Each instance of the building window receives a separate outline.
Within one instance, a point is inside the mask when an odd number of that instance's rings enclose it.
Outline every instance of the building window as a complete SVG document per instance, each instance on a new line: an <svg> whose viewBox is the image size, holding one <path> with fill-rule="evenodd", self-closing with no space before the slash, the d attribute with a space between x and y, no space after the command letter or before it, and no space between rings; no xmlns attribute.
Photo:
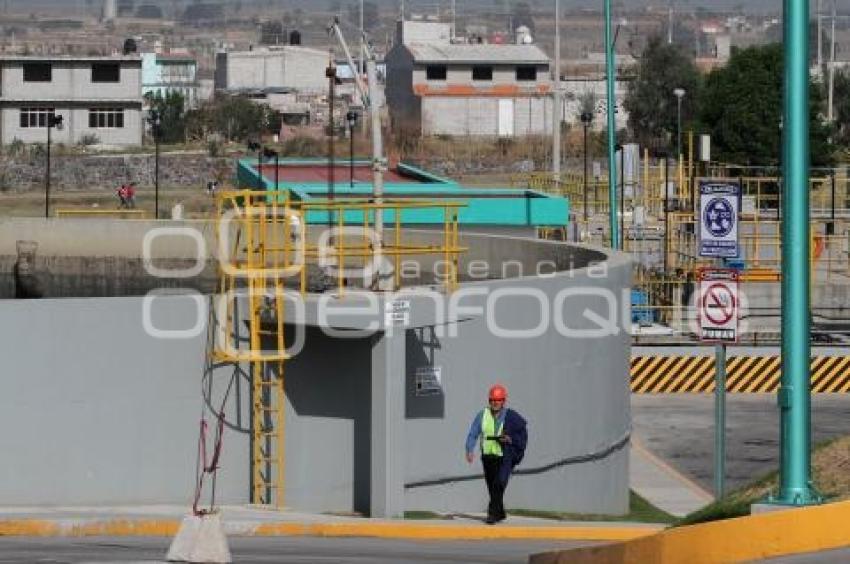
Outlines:
<svg viewBox="0 0 850 564"><path fill-rule="evenodd" d="M472 71L472 79L478 81L488 81L492 80L493 76L493 70L492 66L473 66Z"/></svg>
<svg viewBox="0 0 850 564"><path fill-rule="evenodd" d="M48 118L54 116L55 112L55 108L22 107L20 110L20 128L47 128Z"/></svg>
<svg viewBox="0 0 850 564"><path fill-rule="evenodd" d="M120 65L115 63L93 63L91 69L91 78L92 82L120 82Z"/></svg>
<svg viewBox="0 0 850 564"><path fill-rule="evenodd" d="M93 108L89 110L89 128L97 129L108 128L124 128L124 110L120 108Z"/></svg>
<svg viewBox="0 0 850 564"><path fill-rule="evenodd" d="M52 68L50 63L25 63L23 66L23 76L24 82L50 82L52 79Z"/></svg>
<svg viewBox="0 0 850 564"><path fill-rule="evenodd" d="M533 66L518 66L516 69L516 81L537 81L537 68Z"/></svg>
<svg viewBox="0 0 850 564"><path fill-rule="evenodd" d="M447 67L444 65L430 65L426 67L426 76L427 80L446 80L447 74Z"/></svg>

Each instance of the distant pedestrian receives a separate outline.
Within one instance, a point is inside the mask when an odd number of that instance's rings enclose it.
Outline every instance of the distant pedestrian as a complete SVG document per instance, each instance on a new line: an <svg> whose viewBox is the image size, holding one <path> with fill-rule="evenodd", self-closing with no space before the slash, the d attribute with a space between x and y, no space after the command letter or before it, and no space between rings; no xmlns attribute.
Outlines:
<svg viewBox="0 0 850 564"><path fill-rule="evenodd" d="M214 196L218 188L218 181L216 180L212 180L207 183L207 194L211 196Z"/></svg>
<svg viewBox="0 0 850 564"><path fill-rule="evenodd" d="M135 208L135 197L136 191L134 182L132 182L127 185L126 196L127 204L127 208Z"/></svg>
<svg viewBox="0 0 850 564"><path fill-rule="evenodd" d="M119 199L119 209L127 208L128 204L127 202L128 194L128 187L126 184L122 184L116 193Z"/></svg>
<svg viewBox="0 0 850 564"><path fill-rule="evenodd" d="M506 408L507 391L504 386L497 384L490 388L488 398L489 405L477 413L470 427L466 441L466 459L471 464L474 460L474 452L476 444L480 440L481 457L484 474L490 498L488 507L486 523L493 524L506 518L503 499L507 484L513 469L523 458L527 443L527 427L525 419L514 410Z"/></svg>

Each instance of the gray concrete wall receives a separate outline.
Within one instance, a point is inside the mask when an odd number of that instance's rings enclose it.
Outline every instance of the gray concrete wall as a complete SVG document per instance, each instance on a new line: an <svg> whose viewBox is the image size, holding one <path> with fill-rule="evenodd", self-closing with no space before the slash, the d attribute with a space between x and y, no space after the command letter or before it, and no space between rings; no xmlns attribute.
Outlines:
<svg viewBox="0 0 850 564"><path fill-rule="evenodd" d="M89 128L89 108L70 107L62 103L48 105L55 109L55 115L63 117L63 128L59 130L54 129L51 133L51 143L78 144L84 136L97 136L98 143L112 145L140 145L142 141L142 122L141 99L137 104L129 105L124 102L105 105L99 102L91 102L90 107L111 108L121 109L123 113L123 128ZM46 143L47 133L46 128L30 127L20 127L20 113L22 107L32 107L36 104L26 104L13 107L2 108L2 142L7 145L17 139L25 143Z"/></svg>
<svg viewBox="0 0 850 564"><path fill-rule="evenodd" d="M286 504L291 508L321 511L371 510L375 502L375 470L381 433L402 431L399 450L389 451L402 472L403 503L405 508L462 511L481 510L486 496L478 465L468 466L463 457L464 436L475 413L484 406L487 388L497 380L509 386L510 404L528 418L531 438L528 453L508 491L507 504L512 507L607 513L624 513L628 502L628 466L625 445L629 433L628 336L622 329L622 291L631 286L629 259L599 250L531 239L464 233L461 242L470 248L461 267L477 262L491 264L491 279L464 283L455 295L474 287L479 293L462 297L462 305L479 310L441 318L431 298L413 295L410 327L404 328L404 363L388 362L378 376L375 352L381 333L340 339L308 326L304 349L286 364ZM200 405L206 333L202 330L184 339L156 339L144 332L141 298L0 301L0 352L11 375L0 401L0 426L16 431L0 436L0 447L11 462L0 473L0 504L182 503L190 499ZM591 338L563 337L552 322L533 338L495 337L487 313L488 297L517 287L547 302L547 313L574 329L597 329L586 310L608 318L607 303L597 296L575 295L558 304L556 294L585 287L611 290L620 329ZM248 380L240 377L228 400L228 422L221 501L248 501ZM493 305L492 320L505 331L533 327L540 322L541 303L526 296L502 295ZM154 326L166 329L188 329L199 319L194 300L188 297L161 297L154 300ZM146 222L122 232L93 243L92 254L139 255L131 233ZM400 417L391 429L375 428L375 386L379 375ZM441 367L443 393L419 397L414 391L416 369L430 366ZM214 371L211 394L222 396L235 369L226 365ZM55 477L55 461L69 462L61 480L44 487L48 475ZM45 238L45 246L57 252L70 245L66 237ZM189 249L176 244L162 248L164 256L185 257ZM414 234L419 241L435 240L440 234L424 231ZM507 260L508 279L492 279ZM357 303L353 295L335 301L344 306ZM539 262L548 261L540 277L536 269ZM314 310L319 296L307 300ZM313 316L302 324L315 325Z"/></svg>
<svg viewBox="0 0 850 564"><path fill-rule="evenodd" d="M0 469L0 505L111 505L127 503L190 503L193 493L199 422L202 410L201 387L205 361L203 334L187 340L152 339L142 328L142 298L0 301L0 356L4 361L4 384L0 402L0 448L5 462ZM217 496L222 503L244 503L248 494L248 442L244 432L229 431L225 440ZM195 323L194 301L173 296L154 303L151 310L151 322L161 329L184 329ZM241 416L231 399L228 417L247 426L247 395L241 396ZM226 382L216 382L215 391L224 390ZM216 378L230 377L222 372Z"/></svg>
<svg viewBox="0 0 850 564"><path fill-rule="evenodd" d="M2 99L7 100L32 100L95 101L136 100L141 101L141 57L127 57L87 59L41 59L34 57L30 60L20 60L4 61L2 65ZM52 70L51 82L24 82L23 66L28 62L51 62ZM91 72L94 63L114 63L120 65L120 82L93 82Z"/></svg>
<svg viewBox="0 0 850 564"><path fill-rule="evenodd" d="M499 97L451 96L428 96L421 99L421 126L423 135L487 136L494 137L499 135ZM513 136L537 135L551 133L552 101L547 97L520 96L509 99L513 104Z"/></svg>

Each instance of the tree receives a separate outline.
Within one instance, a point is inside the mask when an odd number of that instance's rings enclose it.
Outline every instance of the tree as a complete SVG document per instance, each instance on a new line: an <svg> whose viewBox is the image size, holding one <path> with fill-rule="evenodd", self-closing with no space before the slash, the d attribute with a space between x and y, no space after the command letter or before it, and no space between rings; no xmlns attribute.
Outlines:
<svg viewBox="0 0 850 564"><path fill-rule="evenodd" d="M214 133L220 135L227 140L244 141L257 138L262 134L273 129L274 125L275 112L268 106L264 104L259 104L245 98L223 94L187 115L188 124L187 129L190 137L203 139Z"/></svg>
<svg viewBox="0 0 850 564"><path fill-rule="evenodd" d="M179 143L185 141L186 127L186 119L185 102L183 97L180 93L168 90L164 98L160 92L146 95L148 105L159 113L160 119L160 141L164 143Z"/></svg>
<svg viewBox="0 0 850 564"><path fill-rule="evenodd" d="M779 165L781 152L781 120L783 105L783 84L784 68L783 51L780 43L734 50L727 65L711 72L705 82L701 118L712 137L713 152L722 160L743 164L760 165ZM816 84L810 82L810 145L812 166L823 166L832 163L832 148L829 142L829 128L822 119L823 94Z"/></svg>
<svg viewBox="0 0 850 564"><path fill-rule="evenodd" d="M678 101L673 91L677 88L683 88L686 93L682 105L682 127L684 131L693 124L699 106L701 81L693 61L680 46L663 43L659 37L655 36L650 39L640 59L635 80L629 83L624 105L629 114L629 128L634 138L644 146L655 147L665 145L676 136L678 124Z"/></svg>

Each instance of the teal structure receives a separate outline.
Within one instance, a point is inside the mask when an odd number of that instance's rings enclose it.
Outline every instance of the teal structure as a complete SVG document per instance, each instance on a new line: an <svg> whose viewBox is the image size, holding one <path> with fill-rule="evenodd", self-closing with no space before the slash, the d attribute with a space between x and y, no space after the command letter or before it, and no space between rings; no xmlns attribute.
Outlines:
<svg viewBox="0 0 850 564"><path fill-rule="evenodd" d="M421 200L455 202L463 205L459 209L459 223L461 227L478 226L513 228L563 227L569 223L569 203L567 198L528 189L506 188L467 188L454 181L434 175L414 166L401 163L393 171L393 178L384 178L384 200ZM317 172L325 171L328 163L323 159L286 159L279 162L281 172L277 190L288 190L295 201L325 200L330 196L327 180L294 180L285 173L287 167L311 168ZM273 170L258 174L258 159L240 159L237 165L237 182L241 189L276 190L272 162L263 161L262 167L270 166ZM351 187L347 168L343 174L338 167L333 188L333 198L368 199L372 194L372 182L356 181ZM444 225L444 211L440 208L403 209L400 222L404 225ZM309 211L306 218L307 223L316 224L329 222L328 212ZM362 224L363 212L348 212L345 218L346 225ZM396 222L395 212L387 209L384 213L384 221L388 226ZM360 171L371 166L370 161L356 160L354 164ZM338 161L338 166L349 165L347 161Z"/></svg>

